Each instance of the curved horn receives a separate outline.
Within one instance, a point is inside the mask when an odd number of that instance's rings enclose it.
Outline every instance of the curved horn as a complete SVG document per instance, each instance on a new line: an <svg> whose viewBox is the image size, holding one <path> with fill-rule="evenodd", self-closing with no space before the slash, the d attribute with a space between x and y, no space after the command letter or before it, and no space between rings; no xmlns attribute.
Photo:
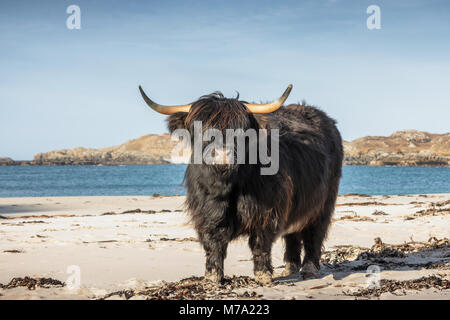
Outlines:
<svg viewBox="0 0 450 320"><path fill-rule="evenodd" d="M153 101L146 95L141 86L139 86L139 89L142 96L147 105L154 110L162 114L169 115L178 112L185 112L185 113L189 112L191 105L191 104L186 105L182 105L166 106L158 104Z"/></svg>
<svg viewBox="0 0 450 320"><path fill-rule="evenodd" d="M280 108L288 97L292 89L292 84L290 84L285 91L281 97L274 101L266 104L245 104L251 113L259 114L270 113Z"/></svg>

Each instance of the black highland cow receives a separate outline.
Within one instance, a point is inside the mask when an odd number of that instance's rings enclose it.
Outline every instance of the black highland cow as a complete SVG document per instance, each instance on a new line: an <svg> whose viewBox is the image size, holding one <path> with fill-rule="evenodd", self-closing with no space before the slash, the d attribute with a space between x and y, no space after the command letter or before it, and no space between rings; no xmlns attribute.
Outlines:
<svg viewBox="0 0 450 320"><path fill-rule="evenodd" d="M227 129L265 129L279 129L279 171L274 175L260 175L261 164L237 164L223 165L189 164L185 174L185 182L187 189L186 208L192 220L206 254L205 278L220 282L224 275L224 260L229 242L240 236L249 236L249 245L253 255L255 279L263 283L269 283L272 279L271 249L274 242L281 235L285 242L285 268L283 275L289 275L301 271L304 278L317 276L323 241L326 237L335 205L342 168L343 151L341 138L334 121L322 111L312 106L293 104L281 108L293 86L289 86L281 98L271 103L259 105L223 97L219 92L208 95L189 105L171 106L162 106L151 101L140 88L141 94L149 106L158 112L170 115L168 125L170 131L180 128L188 129L193 137L193 121L202 121L204 129L213 128L223 131ZM301 249L303 245L304 258L301 264Z"/></svg>

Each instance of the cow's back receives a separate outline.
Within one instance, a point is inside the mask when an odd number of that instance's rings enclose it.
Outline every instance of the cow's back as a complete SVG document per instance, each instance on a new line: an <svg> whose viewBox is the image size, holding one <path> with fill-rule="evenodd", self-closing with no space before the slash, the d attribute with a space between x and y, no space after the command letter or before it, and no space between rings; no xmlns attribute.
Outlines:
<svg viewBox="0 0 450 320"><path fill-rule="evenodd" d="M279 188L281 195L278 190L273 190L272 197L282 197L285 202L289 202L289 210L283 220L285 232L289 232L295 229L300 229L319 214L325 203L330 198L335 198L341 174L343 155L342 140L335 121L324 112L314 107L302 105L289 105L271 114L257 117L262 127L279 130L279 146L280 166L278 175L282 177L283 185L292 185L292 197L286 198L283 188Z"/></svg>

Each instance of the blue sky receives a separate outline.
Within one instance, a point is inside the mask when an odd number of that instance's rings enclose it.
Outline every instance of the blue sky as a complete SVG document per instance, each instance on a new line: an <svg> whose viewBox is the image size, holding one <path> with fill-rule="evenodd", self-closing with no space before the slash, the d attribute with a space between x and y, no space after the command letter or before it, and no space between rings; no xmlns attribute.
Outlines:
<svg viewBox="0 0 450 320"><path fill-rule="evenodd" d="M1 0L0 7L0 155L18 159L31 159L35 153L64 148L111 146L145 134L167 132L164 116L151 111L142 101L137 88L140 83L152 99L163 104L179 104L193 101L201 95L219 90L229 97L239 91L242 99L250 101L267 101L279 96L290 82L295 86L287 103L305 100L320 107L336 119L344 139L348 140L367 135L388 135L399 129L416 129L439 133L450 132L450 1L407 0L387 1L342 0L286 1L82 1L13 1ZM81 30L66 29L66 7L76 3L81 9ZM381 30L368 30L366 26L367 8L371 3L381 7Z"/></svg>

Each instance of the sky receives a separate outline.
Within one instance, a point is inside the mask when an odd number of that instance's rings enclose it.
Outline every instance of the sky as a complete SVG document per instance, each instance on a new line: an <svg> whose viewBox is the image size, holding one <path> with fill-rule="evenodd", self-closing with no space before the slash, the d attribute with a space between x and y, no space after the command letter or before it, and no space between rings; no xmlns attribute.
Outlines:
<svg viewBox="0 0 450 320"><path fill-rule="evenodd" d="M438 133L450 132L450 2L446 0L407 0L385 1L346 0L276 1L259 0L157 1L80 1L19 1L1 0L0 5L0 156L21 160L32 159L35 153L65 148L113 146L146 134L167 132L165 116L156 113L147 107L140 97L138 85L142 86L152 99L162 104L184 104L217 90L232 98L238 91L242 100L259 102L276 99L291 82L294 88L286 103L295 103L303 100L322 109L335 119L344 139L349 140L368 135L389 135L397 130L414 129ZM81 12L81 29L68 29L66 8L73 4L78 5ZM381 13L381 29L368 30L366 21L370 15L366 11L369 5L378 5Z"/></svg>

